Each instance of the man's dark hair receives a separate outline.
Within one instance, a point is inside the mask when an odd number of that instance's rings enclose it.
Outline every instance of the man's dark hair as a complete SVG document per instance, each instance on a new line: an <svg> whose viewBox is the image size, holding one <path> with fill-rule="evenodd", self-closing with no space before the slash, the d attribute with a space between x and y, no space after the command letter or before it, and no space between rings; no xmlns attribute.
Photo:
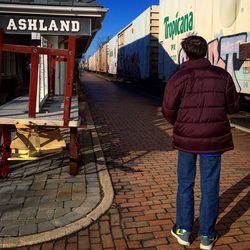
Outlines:
<svg viewBox="0 0 250 250"><path fill-rule="evenodd" d="M181 43L181 45L183 49L187 55L190 60L198 59L203 58L205 57L207 53L208 47L206 40L202 37L200 36L192 35L183 39L183 40Z"/></svg>

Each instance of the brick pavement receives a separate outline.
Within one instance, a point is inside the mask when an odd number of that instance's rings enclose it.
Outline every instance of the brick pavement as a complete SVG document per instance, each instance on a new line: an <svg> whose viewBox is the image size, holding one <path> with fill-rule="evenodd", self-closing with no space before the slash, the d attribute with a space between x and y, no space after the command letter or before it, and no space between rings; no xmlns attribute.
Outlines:
<svg viewBox="0 0 250 250"><path fill-rule="evenodd" d="M107 163L112 180L115 194L114 202L108 212L86 229L60 240L30 247L29 250L67 249L92 250L103 249L107 250L116 249L120 250L131 249L155 249L159 250L178 249L183 249L169 233L175 220L176 166L177 152L172 148L171 143L172 128L161 115L160 108L161 100L121 84L114 84L103 80L89 74L85 74L83 79L88 99ZM220 213L216 228L222 236L216 243L214 249L221 250L235 249L239 250L250 249L250 213L249 206L250 134L233 128L233 135L235 142L235 150L225 153L222 160L221 187L221 197ZM192 237L193 242L189 249L199 249L199 240L197 235L198 227L196 219L194 232ZM199 188L199 172L198 170L195 191L195 198L196 218L198 213L198 202L200 197Z"/></svg>

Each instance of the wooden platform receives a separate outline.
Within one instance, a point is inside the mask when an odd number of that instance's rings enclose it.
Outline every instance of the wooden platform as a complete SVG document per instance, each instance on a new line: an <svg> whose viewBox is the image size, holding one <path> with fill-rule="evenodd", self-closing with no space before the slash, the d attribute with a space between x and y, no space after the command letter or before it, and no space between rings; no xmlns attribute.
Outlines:
<svg viewBox="0 0 250 250"><path fill-rule="evenodd" d="M64 100L64 96L55 96L48 98L43 106L42 110L36 114L36 118L28 118L28 96L23 96L15 99L1 106L0 107L0 124L13 124L11 125L22 124L29 125L34 124L40 126L63 126ZM78 127L81 121L80 121L78 104L78 100L77 96L73 96L72 99L69 127Z"/></svg>

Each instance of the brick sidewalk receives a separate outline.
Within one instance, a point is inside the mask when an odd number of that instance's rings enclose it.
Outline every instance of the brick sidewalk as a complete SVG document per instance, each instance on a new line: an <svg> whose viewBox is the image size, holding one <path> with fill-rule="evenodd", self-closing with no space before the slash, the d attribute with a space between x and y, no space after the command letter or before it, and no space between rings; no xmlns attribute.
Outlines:
<svg viewBox="0 0 250 250"><path fill-rule="evenodd" d="M177 187L176 178L176 165L177 153L171 146L172 127L166 122L161 113L161 100L121 84L119 85L108 82L86 73L83 78L86 92L103 150L112 179L115 195L115 199L109 211L90 227L71 236L57 241L27 248L31 250L66 249L92 250L103 249L107 250L116 249L120 250L131 249L156 249L160 250L177 249L182 249L170 234L170 230L175 220L175 195ZM221 198L220 213L216 227L221 236L213 249L221 250L238 249L236 250L250 249L250 213L249 206L250 134L233 128L233 135L235 142L235 150L225 153L222 160L221 187ZM191 249L199 249L198 224L196 220ZM196 219L198 215L198 202L200 197L199 188L199 170L197 176L195 192Z"/></svg>

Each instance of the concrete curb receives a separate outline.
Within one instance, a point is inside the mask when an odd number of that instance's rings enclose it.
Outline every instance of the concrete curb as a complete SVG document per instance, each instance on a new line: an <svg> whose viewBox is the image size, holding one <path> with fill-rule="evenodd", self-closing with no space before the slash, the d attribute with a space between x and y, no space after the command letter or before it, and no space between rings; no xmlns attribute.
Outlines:
<svg viewBox="0 0 250 250"><path fill-rule="evenodd" d="M107 168L105 162L105 160L100 143L96 129L92 127L91 131L93 147L96 160L96 163L100 185L102 189L103 197L101 201L94 210L93 210L84 217L74 222L59 228L44 232L31 235L16 237L6 237L0 239L0 248L6 249L9 248L14 248L34 245L58 239L79 231L87 227L95 221L109 209L112 204L114 196L114 193L110 176ZM85 109L88 109L88 115L90 115L88 105L86 105ZM91 116L88 118L92 120Z"/></svg>

